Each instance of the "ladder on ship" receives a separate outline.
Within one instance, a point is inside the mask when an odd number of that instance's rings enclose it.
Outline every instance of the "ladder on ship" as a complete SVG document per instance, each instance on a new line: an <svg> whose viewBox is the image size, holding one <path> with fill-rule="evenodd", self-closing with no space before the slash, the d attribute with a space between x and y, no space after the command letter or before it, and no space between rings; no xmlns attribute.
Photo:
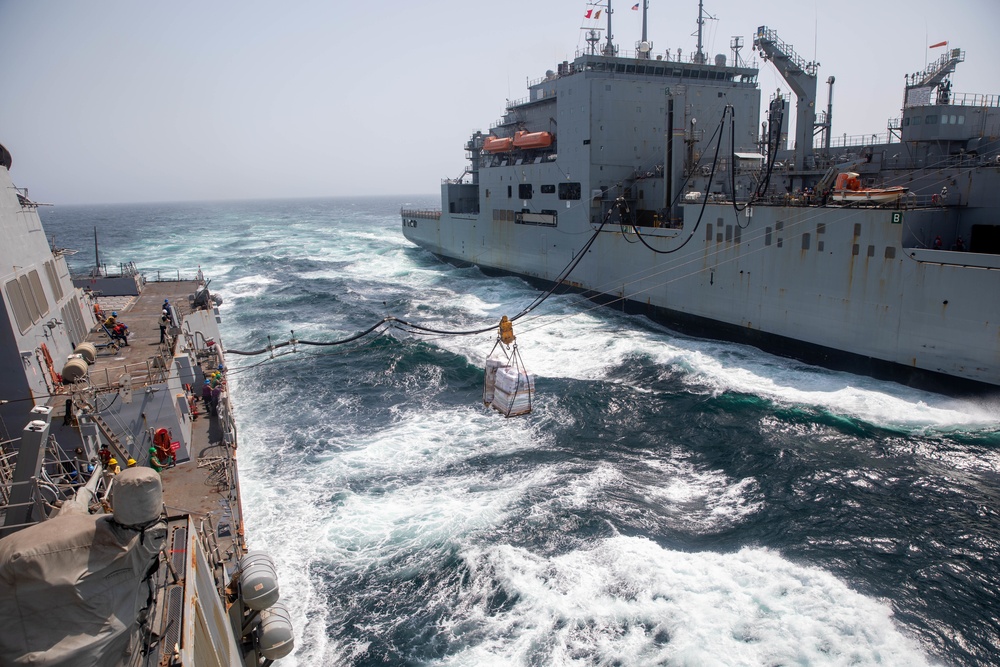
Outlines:
<svg viewBox="0 0 1000 667"><path fill-rule="evenodd" d="M88 420L97 426L98 431L108 443L112 456L124 464L131 456L124 444L114 431L100 415L100 414L93 410L91 406L80 398L74 399L74 406L77 412L78 419L83 420Z"/></svg>
<svg viewBox="0 0 1000 667"><path fill-rule="evenodd" d="M17 455L12 451L8 451L6 447L2 446L0 450L0 507L5 507L9 504L11 488L13 483L14 473L14 466L11 461ZM10 440L6 445L15 442Z"/></svg>

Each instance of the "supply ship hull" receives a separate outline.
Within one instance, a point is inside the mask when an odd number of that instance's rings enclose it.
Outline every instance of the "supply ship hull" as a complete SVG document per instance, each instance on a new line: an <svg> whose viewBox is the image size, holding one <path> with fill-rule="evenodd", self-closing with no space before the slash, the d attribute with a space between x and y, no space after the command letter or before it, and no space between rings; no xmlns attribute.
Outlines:
<svg viewBox="0 0 1000 667"><path fill-rule="evenodd" d="M760 27L753 42L764 58L772 61L797 94L796 149L785 149L787 99L771 99L762 136L757 69L742 62L738 50L731 66L721 54L711 63L699 50L688 58L652 55L649 46L625 57L611 44L567 62L529 86L529 99L509 102L504 117L486 134L476 132L465 146L471 163L462 179L443 182L441 211L401 211L404 236L441 257L579 290L602 302L638 312L695 333L748 342L779 354L943 390L988 390L1000 385L1000 285L1000 110L997 96L951 95L948 77L965 55L956 48L907 82L905 109L876 144L871 136L835 147L829 139L832 110L816 118L816 66L797 57L770 29ZM525 133L551 133L551 145L518 150L517 137ZM867 187L857 191L834 190L834 179L845 172ZM813 128L827 140L813 147Z"/></svg>

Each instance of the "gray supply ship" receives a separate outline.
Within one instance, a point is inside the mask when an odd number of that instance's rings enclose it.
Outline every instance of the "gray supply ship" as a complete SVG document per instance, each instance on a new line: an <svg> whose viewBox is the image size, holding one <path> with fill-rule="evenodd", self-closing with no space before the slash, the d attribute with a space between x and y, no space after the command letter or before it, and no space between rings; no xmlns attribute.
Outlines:
<svg viewBox="0 0 1000 667"><path fill-rule="evenodd" d="M266 554L247 550L236 460L236 428L225 380L225 350L219 331L219 298L210 293L200 270L193 280L147 282L133 265L124 264L117 275L109 275L98 262L92 274L71 280L63 249L50 247L33 201L11 181L12 156L0 145L0 340L0 652L0 665L265 666L293 649L292 626L280 601L274 564ZM128 333L106 321L113 311ZM199 405L204 385L218 389Z"/></svg>
<svg viewBox="0 0 1000 667"><path fill-rule="evenodd" d="M708 57L702 46L700 5L697 50L657 53L647 35L645 1L641 37L627 54L611 39L611 2L606 2L607 29L587 32L588 49L528 85L528 97L508 102L502 118L486 132L475 132L465 146L469 163L462 177L442 182L442 210L401 210L402 228L407 239L444 258L567 288L693 333L745 342L788 356L948 392L995 390L1000 379L1000 96L952 92L951 76L966 54L952 47L922 71L905 75L901 116L888 121L883 134L832 140L834 77L830 75L827 111L817 113L818 70L766 25L756 29L751 45L794 91L794 101L776 93L762 118L757 66L744 61L742 38L733 38L731 54ZM788 128L794 103L794 135L789 148Z"/></svg>

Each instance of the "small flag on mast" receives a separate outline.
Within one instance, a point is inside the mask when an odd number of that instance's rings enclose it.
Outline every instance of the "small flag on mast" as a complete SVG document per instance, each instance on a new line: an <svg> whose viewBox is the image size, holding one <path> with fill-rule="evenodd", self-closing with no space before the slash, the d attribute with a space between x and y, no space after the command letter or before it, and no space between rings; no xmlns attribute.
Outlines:
<svg viewBox="0 0 1000 667"><path fill-rule="evenodd" d="M593 18L595 19L599 19L601 14L601 11L603 10L597 10L597 12L595 13Z"/></svg>
<svg viewBox="0 0 1000 667"><path fill-rule="evenodd" d="M636 11L639 9L639 5L638 3L632 6L632 10Z"/></svg>
<svg viewBox="0 0 1000 667"><path fill-rule="evenodd" d="M592 18L593 9L588 9L585 14L585 18L589 19Z"/></svg>
<svg viewBox="0 0 1000 667"><path fill-rule="evenodd" d="M948 45L948 41L943 41L929 46L928 48L936 48Z"/></svg>

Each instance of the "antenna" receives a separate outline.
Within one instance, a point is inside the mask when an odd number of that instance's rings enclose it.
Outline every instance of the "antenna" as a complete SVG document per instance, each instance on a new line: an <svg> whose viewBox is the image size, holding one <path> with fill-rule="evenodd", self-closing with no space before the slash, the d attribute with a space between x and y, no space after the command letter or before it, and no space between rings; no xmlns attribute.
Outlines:
<svg viewBox="0 0 1000 667"><path fill-rule="evenodd" d="M642 15L642 21L641 42L648 42L647 35L647 20L648 0L643 0Z"/></svg>
<svg viewBox="0 0 1000 667"><path fill-rule="evenodd" d="M733 53L734 67L742 67L743 65L741 61L740 52L743 46L743 36L732 36L730 43L730 47Z"/></svg>
<svg viewBox="0 0 1000 667"><path fill-rule="evenodd" d="M704 64L707 60L703 50L703 29L706 19L716 20L716 18L704 11L703 4L703 0L699 0L699 13L697 21L698 28L696 33L697 37L697 51L694 58L694 62L700 64Z"/></svg>
<svg viewBox="0 0 1000 667"><path fill-rule="evenodd" d="M612 24L611 17L613 13L613 10L611 6L611 0L607 0L607 7L606 11L607 21L607 43L604 50L604 55L609 56L613 56L617 53L613 43Z"/></svg>
<svg viewBox="0 0 1000 667"><path fill-rule="evenodd" d="M817 5L814 21L814 53L813 62L817 62L818 40L818 7Z"/></svg>
<svg viewBox="0 0 1000 667"><path fill-rule="evenodd" d="M597 46L601 38L600 32L605 29L597 26L591 27L584 25L581 30L586 31L584 38L588 45L587 48L588 55L595 55L598 53ZM604 4L596 1L588 2L588 4L591 8L585 13L584 20L588 23L592 20L596 20L600 18L601 13L608 11ZM593 8L600 8L595 12Z"/></svg>
<svg viewBox="0 0 1000 667"><path fill-rule="evenodd" d="M652 44L647 37L647 20L648 0L642 0L642 23L641 40L636 46L638 52L636 58L649 59L651 56Z"/></svg>

